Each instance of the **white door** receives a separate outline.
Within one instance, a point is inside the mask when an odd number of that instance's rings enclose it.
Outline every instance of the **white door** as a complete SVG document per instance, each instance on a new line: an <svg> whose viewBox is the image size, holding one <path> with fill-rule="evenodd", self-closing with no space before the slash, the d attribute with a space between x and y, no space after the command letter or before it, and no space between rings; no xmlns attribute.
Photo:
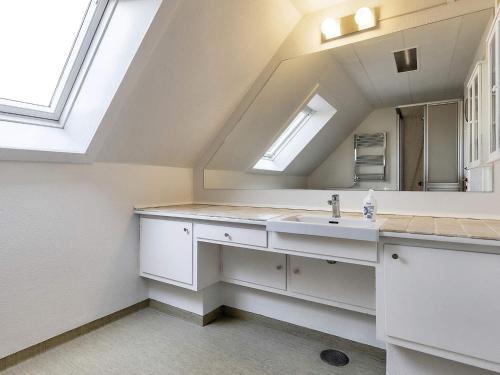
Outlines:
<svg viewBox="0 0 500 375"><path fill-rule="evenodd" d="M146 277L150 275L188 284L193 284L193 256L192 233L192 223L188 222L159 219L141 218L140 223L140 262L141 274Z"/></svg>
<svg viewBox="0 0 500 375"><path fill-rule="evenodd" d="M266 252L234 247L224 246L222 252L222 272L223 276L226 281L240 281L253 284L282 290L286 290L286 255L282 254Z"/></svg>
<svg viewBox="0 0 500 375"><path fill-rule="evenodd" d="M385 293L387 335L399 339L468 356L500 363L500 255L406 246L384 245L384 261L385 279L383 284Z"/></svg>
<svg viewBox="0 0 500 375"><path fill-rule="evenodd" d="M289 290L294 293L314 297L345 304L371 309L375 310L375 268L366 266L301 257L294 256L290 256L290 281Z"/></svg>

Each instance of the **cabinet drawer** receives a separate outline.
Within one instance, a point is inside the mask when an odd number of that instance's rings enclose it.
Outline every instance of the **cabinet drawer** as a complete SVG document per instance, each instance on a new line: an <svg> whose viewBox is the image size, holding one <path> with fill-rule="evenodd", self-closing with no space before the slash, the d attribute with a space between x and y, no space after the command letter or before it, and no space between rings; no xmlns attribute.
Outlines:
<svg viewBox="0 0 500 375"><path fill-rule="evenodd" d="M290 292L318 298L338 303L351 305L373 310L375 310L375 267L366 266L293 256L290 256L290 279L289 288Z"/></svg>
<svg viewBox="0 0 500 375"><path fill-rule="evenodd" d="M225 281L231 282L231 280L254 284L257 286L263 286L282 290L286 290L286 255L227 246L223 246L222 253L222 274Z"/></svg>
<svg viewBox="0 0 500 375"><path fill-rule="evenodd" d="M353 240L295 234L282 233L274 232L270 232L270 247L275 249L284 250L335 257L373 262L377 261L377 242Z"/></svg>
<svg viewBox="0 0 500 375"><path fill-rule="evenodd" d="M267 247L267 233L264 226L230 226L214 224L195 224L195 234L197 238L217 241L237 244L248 245L263 247Z"/></svg>

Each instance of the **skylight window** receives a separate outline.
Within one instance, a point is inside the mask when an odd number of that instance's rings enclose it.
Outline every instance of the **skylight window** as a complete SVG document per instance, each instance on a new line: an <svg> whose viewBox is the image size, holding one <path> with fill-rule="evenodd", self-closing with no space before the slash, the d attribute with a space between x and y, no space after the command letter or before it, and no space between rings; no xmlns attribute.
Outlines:
<svg viewBox="0 0 500 375"><path fill-rule="evenodd" d="M0 45L2 49L2 56L0 60L0 112L10 114L28 116L52 120L58 120L67 101L105 8L108 0L1 0L0 5Z"/></svg>
<svg viewBox="0 0 500 375"><path fill-rule="evenodd" d="M288 125L253 167L253 169L283 172L290 164L312 140L334 115L337 110L323 98L319 94L315 94L305 106L301 109L298 112Z"/></svg>

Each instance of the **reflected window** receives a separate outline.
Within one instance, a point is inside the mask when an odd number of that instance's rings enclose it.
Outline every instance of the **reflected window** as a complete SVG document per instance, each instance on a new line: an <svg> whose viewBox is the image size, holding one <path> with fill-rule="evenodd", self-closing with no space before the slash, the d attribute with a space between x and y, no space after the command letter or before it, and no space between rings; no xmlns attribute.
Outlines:
<svg viewBox="0 0 500 375"><path fill-rule="evenodd" d="M253 169L283 172L291 163L329 121L337 111L334 107L318 94L315 94L307 104L299 111L255 165L254 164Z"/></svg>
<svg viewBox="0 0 500 375"><path fill-rule="evenodd" d="M290 124L285 130L267 151L264 155L263 158L267 160L275 160L281 151L285 149L287 145L299 132L302 128L313 115L315 111L310 108L311 107L306 106L306 108L300 111Z"/></svg>

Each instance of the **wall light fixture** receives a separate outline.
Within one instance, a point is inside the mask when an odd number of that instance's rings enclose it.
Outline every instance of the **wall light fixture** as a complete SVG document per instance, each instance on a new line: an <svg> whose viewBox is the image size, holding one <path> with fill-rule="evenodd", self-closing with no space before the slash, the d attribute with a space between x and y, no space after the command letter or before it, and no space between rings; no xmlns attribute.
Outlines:
<svg viewBox="0 0 500 375"><path fill-rule="evenodd" d="M378 9L376 8L362 7L357 10L355 14L339 18L328 17L322 21L320 29L322 42L326 42L336 38L357 32L363 31L374 28L378 25Z"/></svg>

